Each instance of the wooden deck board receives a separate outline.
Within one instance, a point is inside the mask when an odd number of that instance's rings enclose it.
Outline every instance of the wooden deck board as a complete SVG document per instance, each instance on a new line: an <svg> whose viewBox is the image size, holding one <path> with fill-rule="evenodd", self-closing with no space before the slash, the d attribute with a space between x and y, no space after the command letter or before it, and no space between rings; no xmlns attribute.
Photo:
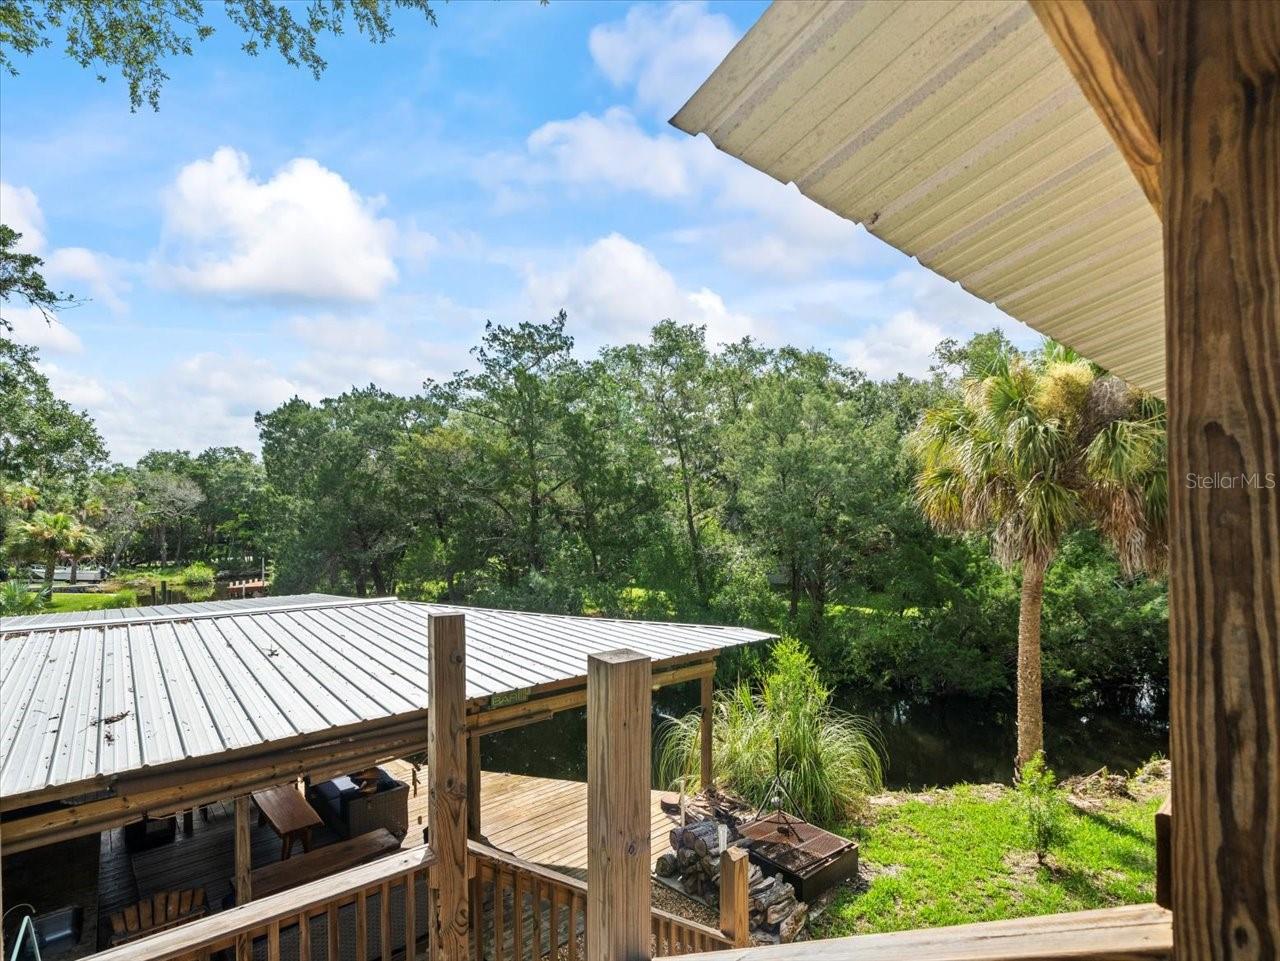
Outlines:
<svg viewBox="0 0 1280 961"><path fill-rule="evenodd" d="M486 771L482 776L482 830L491 845L525 859L585 880L587 864L587 787L584 783ZM179 828L175 842L133 855L124 850L121 831L106 832L101 838L101 883L98 888L98 911L107 914L158 890L204 887L210 912L220 911L231 890L230 880L234 872L233 809L231 803L210 804L208 820L197 815L192 836L186 837ZM427 820L427 782L425 768L419 771L417 792L410 788L409 829L402 846L420 845ZM280 840L270 826L259 826L255 817L251 823L252 864L256 868L279 861ZM667 833L674 820L661 811L658 791L651 794L652 855L655 859L668 848ZM402 760L383 765L397 780L413 785L412 765ZM314 842L317 847L337 842L338 837L325 826L315 830Z"/></svg>
<svg viewBox="0 0 1280 961"><path fill-rule="evenodd" d="M481 829L489 844L527 860L585 879L587 865L587 786L585 782L566 781L487 771L482 773L481 796ZM424 768L418 772L419 790L409 798L410 832L405 841L406 846L422 842L422 829L426 824L426 776ZM659 806L660 792L651 792L651 855L654 860L668 849L667 834L674 821ZM395 761L383 766L397 779L412 784L411 765L403 761Z"/></svg>

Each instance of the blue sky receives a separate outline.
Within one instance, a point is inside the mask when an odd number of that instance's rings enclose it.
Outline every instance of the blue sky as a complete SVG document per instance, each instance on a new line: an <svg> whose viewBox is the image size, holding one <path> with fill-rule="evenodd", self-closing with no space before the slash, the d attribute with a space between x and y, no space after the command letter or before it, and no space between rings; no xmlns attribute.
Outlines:
<svg viewBox="0 0 1280 961"><path fill-rule="evenodd" d="M25 310L5 309L21 339L40 346L45 369L62 395L93 414L117 459L130 463L148 449L235 444L257 449L252 415L298 394L311 400L368 382L404 392L465 366L487 318L504 323L547 318L563 306L581 351L639 338L662 317L707 325L712 343L752 335L765 343L817 347L878 377L925 371L935 342L1000 325L1025 343L1031 332L853 226L666 122L763 10L763 3L601 4L555 0L551 4L458 2L438 7L439 27L400 15L394 40L376 47L352 33L322 43L329 68L319 81L268 54L248 59L228 24L189 58L170 61L159 112L130 112L122 81L99 82L51 48L18 63L21 73L0 85L0 218L25 233L27 248L46 258L50 281L89 300L51 328Z"/></svg>

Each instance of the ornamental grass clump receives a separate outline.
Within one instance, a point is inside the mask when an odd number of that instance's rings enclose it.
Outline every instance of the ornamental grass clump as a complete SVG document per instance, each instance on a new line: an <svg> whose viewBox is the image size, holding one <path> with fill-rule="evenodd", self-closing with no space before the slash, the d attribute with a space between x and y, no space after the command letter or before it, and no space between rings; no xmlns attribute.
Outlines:
<svg viewBox="0 0 1280 961"><path fill-rule="evenodd" d="M806 819L819 824L836 824L862 814L868 795L882 790L882 749L879 734L869 722L831 706L831 691L820 679L810 656L798 641L785 639L773 648L767 673L757 688L745 681L716 695L713 704L713 777L718 784L758 807L773 807L770 786L779 767L788 796ZM698 786L700 761L700 718L697 712L666 722L659 733L658 764L662 782L692 788ZM775 767L775 744L779 763Z"/></svg>

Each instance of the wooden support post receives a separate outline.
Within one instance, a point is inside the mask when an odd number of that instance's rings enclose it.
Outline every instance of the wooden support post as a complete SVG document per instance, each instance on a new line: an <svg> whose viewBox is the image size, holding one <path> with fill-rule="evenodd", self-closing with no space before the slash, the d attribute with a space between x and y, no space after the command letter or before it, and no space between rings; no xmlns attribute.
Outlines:
<svg viewBox="0 0 1280 961"><path fill-rule="evenodd" d="M465 700L465 622L462 614L430 614L428 620L429 649L428 728L428 819L430 846L438 858L430 873L435 912L430 940L430 961L468 961L469 907L467 876L467 809L468 799Z"/></svg>
<svg viewBox="0 0 1280 961"><path fill-rule="evenodd" d="M704 675L700 682L701 706L700 731L700 778L702 789L707 791L713 784L713 701L714 675Z"/></svg>
<svg viewBox="0 0 1280 961"><path fill-rule="evenodd" d="M649 657L623 650L588 657L587 707L588 773L588 891L586 957L594 961L646 961L650 956L650 877L651 665Z"/></svg>
<svg viewBox="0 0 1280 961"><path fill-rule="evenodd" d="M250 825L250 797L246 795L236 796L234 803L234 853L236 902L239 905L248 904L252 897L250 878L252 869Z"/></svg>
<svg viewBox="0 0 1280 961"><path fill-rule="evenodd" d="M1155 903L1167 909L1172 909L1172 797L1167 797L1154 816L1156 876L1155 887Z"/></svg>
<svg viewBox="0 0 1280 961"><path fill-rule="evenodd" d="M1280 3L1242 0L1214 3L1174 0L1161 8L1165 23L1160 79L1169 424L1170 641L1174 955L1181 961L1280 958L1280 550Z"/></svg>
<svg viewBox="0 0 1280 961"><path fill-rule="evenodd" d="M743 848L728 848L721 853L720 874L720 926L722 933L732 941L734 947L748 947L750 943L749 895L749 856Z"/></svg>
<svg viewBox="0 0 1280 961"><path fill-rule="evenodd" d="M472 732L467 737L467 837L472 840L481 840L481 773L480 734Z"/></svg>

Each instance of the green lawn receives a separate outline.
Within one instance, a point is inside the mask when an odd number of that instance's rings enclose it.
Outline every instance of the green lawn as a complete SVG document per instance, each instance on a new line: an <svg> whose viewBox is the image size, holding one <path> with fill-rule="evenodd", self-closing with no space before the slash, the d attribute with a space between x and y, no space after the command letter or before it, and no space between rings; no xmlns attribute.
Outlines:
<svg viewBox="0 0 1280 961"><path fill-rule="evenodd" d="M1148 902L1154 899L1154 815L1164 794L1147 789L1142 800L1105 799L1092 812L1066 806L1064 842L1051 853L1046 867L1037 866L1034 855L1026 850L1023 823L1011 790L991 786L962 786L947 790L930 792L876 810L873 824L850 832L860 840L864 877L871 876L866 889L843 888L815 924L819 937L901 930Z"/></svg>
<svg viewBox="0 0 1280 961"><path fill-rule="evenodd" d="M129 592L115 593L87 593L53 592L49 601L41 613L57 613L104 609L125 606L136 601L135 595Z"/></svg>

